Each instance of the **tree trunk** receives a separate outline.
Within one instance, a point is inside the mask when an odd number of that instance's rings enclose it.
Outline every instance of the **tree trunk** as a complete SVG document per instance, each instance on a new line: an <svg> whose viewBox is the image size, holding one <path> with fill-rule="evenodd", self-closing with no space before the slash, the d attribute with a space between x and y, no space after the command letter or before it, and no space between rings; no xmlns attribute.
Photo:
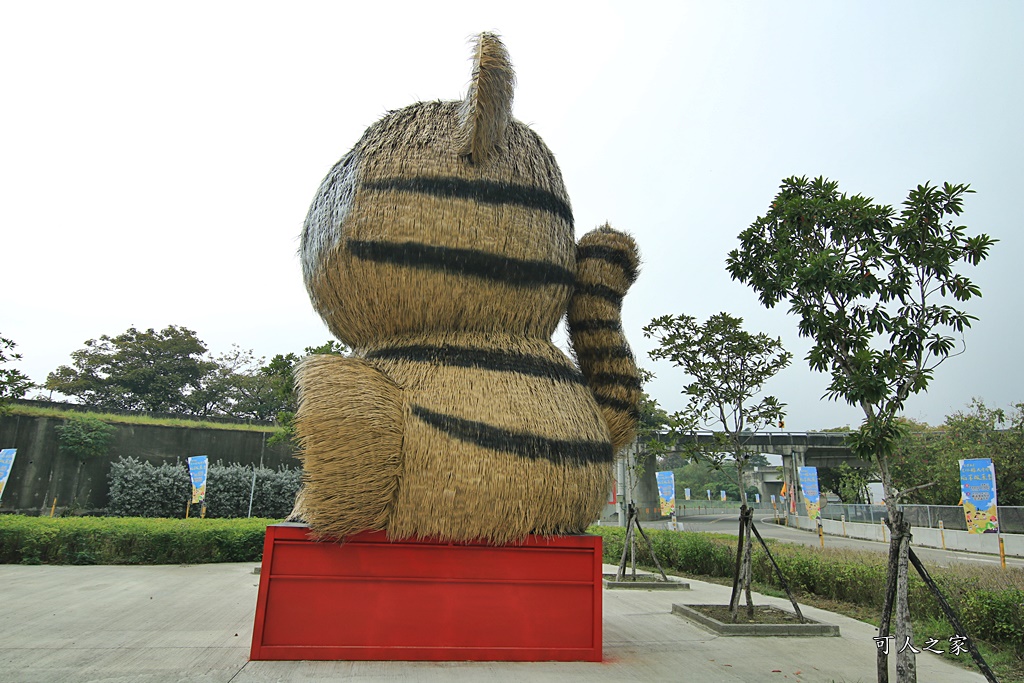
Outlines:
<svg viewBox="0 0 1024 683"><path fill-rule="evenodd" d="M754 609L751 592L752 566L752 534L751 529L753 510L745 506L741 507L738 545L736 565L732 595L730 599L730 615L732 623L736 623L738 619L738 612L741 594L745 596L748 616L753 617Z"/></svg>
<svg viewBox="0 0 1024 683"><path fill-rule="evenodd" d="M896 665L897 683L917 683L916 656L912 649L913 632L908 601L908 565L909 545L911 537L908 525L901 514L894 532L899 535L899 545L897 575L896 614L897 619L896 628L896 644L898 648Z"/></svg>
<svg viewBox="0 0 1024 683"><path fill-rule="evenodd" d="M742 578L747 606L748 617L754 617L754 607L751 594L752 572L752 535L751 530L753 510L748 508L746 518L745 539L743 565L743 574Z"/></svg>
<svg viewBox="0 0 1024 683"><path fill-rule="evenodd" d="M896 501L896 492L892 485L885 456L879 456L878 460L892 536L889 559L888 577L896 576L895 595L896 637L890 644L896 651L896 683L916 683L916 658L912 648L912 628L908 600L908 556L911 537L909 525L905 521ZM881 678L882 673L880 665L879 670L879 683L887 680L887 670L885 680Z"/></svg>
<svg viewBox="0 0 1024 683"><path fill-rule="evenodd" d="M888 683L888 664L889 640L891 629L891 617L896 594L896 586L898 579L898 559L899 546L897 537L893 534L890 538L889 560L887 564L887 573L885 591L880 625L878 633L879 638L886 639L877 645L876 656L876 667L877 683Z"/></svg>
<svg viewBox="0 0 1024 683"><path fill-rule="evenodd" d="M746 519L746 508L743 504L740 509L740 515L739 534L733 585L729 604L730 610L730 619L732 623L736 623L738 619L738 610L743 578L743 566L745 545Z"/></svg>

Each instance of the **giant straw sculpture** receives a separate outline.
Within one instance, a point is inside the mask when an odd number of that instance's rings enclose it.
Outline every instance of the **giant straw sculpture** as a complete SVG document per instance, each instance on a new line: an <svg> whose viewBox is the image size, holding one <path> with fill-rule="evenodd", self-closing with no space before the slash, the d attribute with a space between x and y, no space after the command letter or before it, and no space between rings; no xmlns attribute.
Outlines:
<svg viewBox="0 0 1024 683"><path fill-rule="evenodd" d="M305 221L300 247L305 282L314 306L334 335L353 349L352 357L325 355L306 358L296 375L300 401L295 423L305 480L295 511L320 535L338 537L366 529L387 529L391 538L426 537L499 543L521 540L528 534L578 533L597 518L612 486L612 457L634 434L640 390L639 374L620 325L621 298L637 276L638 258L633 239L604 225L575 243L572 211L555 158L536 133L511 117L514 76L506 50L497 36L485 32L476 39L471 83L464 101L418 103L391 113L373 125L323 180ZM550 342L561 316L568 315L570 336L579 367Z"/></svg>

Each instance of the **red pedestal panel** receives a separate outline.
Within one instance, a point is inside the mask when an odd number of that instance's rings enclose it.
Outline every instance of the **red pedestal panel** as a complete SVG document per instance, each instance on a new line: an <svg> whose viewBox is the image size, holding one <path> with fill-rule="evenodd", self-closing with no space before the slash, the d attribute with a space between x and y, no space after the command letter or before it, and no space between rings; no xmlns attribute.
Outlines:
<svg viewBox="0 0 1024 683"><path fill-rule="evenodd" d="M597 536L528 537L522 545L494 546L477 543L450 543L425 540L388 541L385 532L365 532L346 538L344 543L309 540L306 525L278 524L267 528L250 659L268 660L601 661L602 578L601 539Z"/></svg>

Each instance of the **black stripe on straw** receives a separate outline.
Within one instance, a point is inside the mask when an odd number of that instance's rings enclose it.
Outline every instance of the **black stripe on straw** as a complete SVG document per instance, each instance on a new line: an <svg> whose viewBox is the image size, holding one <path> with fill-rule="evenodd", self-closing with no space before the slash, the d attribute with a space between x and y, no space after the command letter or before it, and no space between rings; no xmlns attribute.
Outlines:
<svg viewBox="0 0 1024 683"><path fill-rule="evenodd" d="M541 210L554 214L566 221L569 225L573 225L573 217L571 208L567 202L552 192L539 187L483 180L470 180L454 177L422 177L400 178L392 177L363 183L364 188L383 191L413 192L439 197L468 200L491 205L514 205Z"/></svg>
<svg viewBox="0 0 1024 683"><path fill-rule="evenodd" d="M607 372L597 372L588 378L591 384L608 386L609 385L620 386L631 389L640 390L642 385L639 376L631 374Z"/></svg>
<svg viewBox="0 0 1024 683"><path fill-rule="evenodd" d="M414 405L412 409L413 414L427 424L455 439L488 449L512 454L532 460L546 460L558 464L574 464L609 463L614 459L610 442L551 439L530 433L518 432L475 421L467 420L436 412Z"/></svg>
<svg viewBox="0 0 1024 683"><path fill-rule="evenodd" d="M573 367L557 363L547 359L521 353L447 345L409 345L373 350L366 355L366 359L401 360L435 363L448 366L467 367L499 372L509 372L548 378L563 382L582 384L586 383L581 373Z"/></svg>
<svg viewBox="0 0 1024 683"><path fill-rule="evenodd" d="M620 267L623 271L625 276L630 283L635 282L638 274L637 268L627 252L623 250L601 245L589 245L579 247L577 251L577 258L579 262L588 259L595 259L602 260Z"/></svg>
<svg viewBox="0 0 1024 683"><path fill-rule="evenodd" d="M598 284L591 284L587 285L578 285L576 289L576 295L588 295L604 299L616 306L621 306L622 300L624 295L607 286Z"/></svg>
<svg viewBox="0 0 1024 683"><path fill-rule="evenodd" d="M348 240L346 245L350 253L360 259L382 263L387 263L421 269L441 271L531 288L553 285L572 285L575 281L574 274L564 267L544 261L523 260L471 249L437 246L414 242L396 243L392 242Z"/></svg>
<svg viewBox="0 0 1024 683"><path fill-rule="evenodd" d="M635 404L622 400L595 394L595 399L599 405L623 412L627 413L635 419L639 419L640 414L638 408Z"/></svg>
<svg viewBox="0 0 1024 683"><path fill-rule="evenodd" d="M618 320L602 320L594 319L592 320L582 320L573 322L571 319L569 325L570 333L579 332L608 331L621 332L621 322Z"/></svg>
<svg viewBox="0 0 1024 683"><path fill-rule="evenodd" d="M609 347L599 347L577 350L577 357L582 362L592 363L615 359L624 359L633 357L628 347L624 346L611 346Z"/></svg>

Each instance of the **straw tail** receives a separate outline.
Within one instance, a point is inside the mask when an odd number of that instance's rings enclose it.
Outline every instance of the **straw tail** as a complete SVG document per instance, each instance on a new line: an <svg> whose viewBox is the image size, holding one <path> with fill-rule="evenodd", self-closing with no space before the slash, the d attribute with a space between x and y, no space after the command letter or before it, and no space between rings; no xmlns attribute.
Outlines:
<svg viewBox="0 0 1024 683"><path fill-rule="evenodd" d="M402 464L402 443L404 424L405 397L402 389L386 375L361 359L329 355L312 355L303 360L295 374L299 403L294 425L303 467L303 484L292 517L301 517L317 535L340 538L365 529L385 529L397 494Z"/></svg>
<svg viewBox="0 0 1024 683"><path fill-rule="evenodd" d="M638 369L622 329L621 318L621 301L638 274L639 258L634 239L605 225L582 236L577 247L577 284L568 308L568 318L570 338L580 367L603 414L610 432L613 449L615 453L633 439L639 417L641 386Z"/></svg>
<svg viewBox="0 0 1024 683"><path fill-rule="evenodd" d="M512 118L512 105L515 77L506 48L497 35L484 32L476 38L473 61L473 71L467 94L460 111L460 127L458 132L459 152L475 164L485 163L494 148L503 141L508 125Z"/></svg>

